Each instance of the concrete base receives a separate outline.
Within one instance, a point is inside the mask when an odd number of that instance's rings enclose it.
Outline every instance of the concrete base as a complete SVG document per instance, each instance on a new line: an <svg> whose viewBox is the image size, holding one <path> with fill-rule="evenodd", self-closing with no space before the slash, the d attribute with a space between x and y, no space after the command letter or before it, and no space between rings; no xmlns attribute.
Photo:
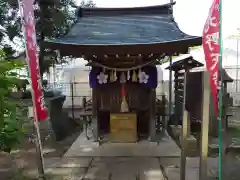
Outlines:
<svg viewBox="0 0 240 180"><path fill-rule="evenodd" d="M197 139L192 135L190 135L187 139L187 148L186 146L187 151L195 151L198 147L197 143ZM182 136L181 138L180 136L180 140L181 146L183 143Z"/></svg>
<svg viewBox="0 0 240 180"><path fill-rule="evenodd" d="M175 126L177 125L170 125L170 126L172 130L173 136L176 137L180 137L182 132L182 126L180 125Z"/></svg>
<svg viewBox="0 0 240 180"><path fill-rule="evenodd" d="M180 149L172 139L168 136L165 137L160 140L158 144L156 143L152 143L148 141L141 141L137 143L103 143L100 147L98 143L91 142L93 141L91 140L87 140L84 134L81 134L64 156L69 157L138 157L136 156L143 157L176 157L180 156Z"/></svg>

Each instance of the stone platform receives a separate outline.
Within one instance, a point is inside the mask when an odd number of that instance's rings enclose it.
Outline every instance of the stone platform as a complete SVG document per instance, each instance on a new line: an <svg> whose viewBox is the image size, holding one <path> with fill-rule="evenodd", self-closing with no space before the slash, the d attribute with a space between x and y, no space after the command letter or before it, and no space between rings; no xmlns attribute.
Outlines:
<svg viewBox="0 0 240 180"><path fill-rule="evenodd" d="M159 143L155 143L147 141L142 141L135 143L105 143L101 145L98 145L98 144L86 139L86 138L83 132L66 153L64 157L179 157L180 155L180 149L172 139L168 136L166 136L159 141Z"/></svg>

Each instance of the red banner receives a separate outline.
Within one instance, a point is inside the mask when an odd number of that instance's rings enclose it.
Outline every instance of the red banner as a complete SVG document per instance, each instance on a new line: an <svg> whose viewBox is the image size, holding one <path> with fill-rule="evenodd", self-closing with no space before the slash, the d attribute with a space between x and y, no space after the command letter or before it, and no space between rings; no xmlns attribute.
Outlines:
<svg viewBox="0 0 240 180"><path fill-rule="evenodd" d="M220 0L214 0L214 1L210 9L208 17L204 27L202 41L202 43L205 55L206 66L208 71L209 71L210 77L210 84L212 92L214 107L215 105L215 111L218 116L218 94L219 66L220 46L219 40L220 24Z"/></svg>
<svg viewBox="0 0 240 180"><path fill-rule="evenodd" d="M35 22L33 6L33 0L19 0L19 6L22 19L22 24L23 32L25 37L26 45L26 50L28 66L29 71L31 80L33 101L35 108L34 106L35 115L37 115L36 119L40 121L42 120L46 120L47 118L47 108L46 108L44 99L43 95L41 78L38 57L37 44L36 37Z"/></svg>

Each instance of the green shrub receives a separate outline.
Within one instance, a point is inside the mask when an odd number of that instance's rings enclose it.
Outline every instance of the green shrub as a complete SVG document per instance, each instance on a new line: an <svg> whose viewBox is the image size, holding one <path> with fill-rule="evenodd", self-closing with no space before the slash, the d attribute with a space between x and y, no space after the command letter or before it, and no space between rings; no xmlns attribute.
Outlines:
<svg viewBox="0 0 240 180"><path fill-rule="evenodd" d="M21 119L21 101L11 98L10 95L13 89L17 87L19 82L18 75L18 74L13 71L11 71L21 67L22 67L21 63L12 60L8 60L5 55L4 52L0 51L0 150L8 152L18 144L23 134L23 131Z"/></svg>

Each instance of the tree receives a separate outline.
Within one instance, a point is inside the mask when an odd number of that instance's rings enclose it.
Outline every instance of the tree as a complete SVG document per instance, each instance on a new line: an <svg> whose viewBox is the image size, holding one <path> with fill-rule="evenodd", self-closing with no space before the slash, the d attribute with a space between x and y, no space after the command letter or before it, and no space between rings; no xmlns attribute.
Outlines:
<svg viewBox="0 0 240 180"><path fill-rule="evenodd" d="M54 63L56 63L57 56L56 52L43 48L43 44L44 40L57 38L65 35L77 19L75 15L75 11L77 7L75 4L75 0L35 0L35 6L36 32L39 48L39 62L41 74L47 71L49 67ZM3 42L3 38L8 37L12 41L17 38L22 39L21 27L20 18L18 12L18 0L0 0L0 49L4 49L6 55L10 54L11 56L15 53L9 43L5 44ZM92 0L86 1L85 0L81 2L80 6L85 7L95 7L95 4Z"/></svg>
<svg viewBox="0 0 240 180"><path fill-rule="evenodd" d="M76 6L74 2L76 1L72 0L38 0L38 4L39 8L36 11L37 27L36 25L38 34L36 35L40 38L40 53L39 60L41 72L41 74L42 74L49 69L47 68L54 63L56 63L57 56L56 52L54 52L44 49L44 48L41 44L46 39L52 39L60 37L65 35L74 23L76 22L77 18L75 14ZM95 3L91 0L87 1L83 0L80 5L82 7L96 7ZM43 57L48 57L46 58ZM48 58L51 57L50 59Z"/></svg>
<svg viewBox="0 0 240 180"><path fill-rule="evenodd" d="M35 0L35 5L36 33L40 51L39 57L40 59L39 61L41 73L42 75L56 58L56 53L49 51L45 50L41 43L46 39L56 38L66 33L75 20L75 7L74 0ZM22 39L21 24L20 17L18 11L19 11L18 4L18 0L0 0L0 48L5 52L6 56L10 55L11 57L15 52L11 44L16 37ZM48 57L45 62L44 55L53 56L49 59ZM7 42L4 42L4 39L8 39ZM23 48L25 43L22 43Z"/></svg>
<svg viewBox="0 0 240 180"><path fill-rule="evenodd" d="M56 52L44 49L43 42L47 39L53 39L64 35L75 21L76 20L75 15L75 5L73 0L39 0L37 1L36 2L36 8L35 12L36 24L37 38L39 42L39 47L40 51L39 56L39 62L41 75L48 70L48 67L52 65L52 64L56 62L57 56ZM46 57L50 57L51 58L46 58Z"/></svg>
<svg viewBox="0 0 240 180"><path fill-rule="evenodd" d="M82 0L80 4L80 7L87 7L92 8L96 7L96 4L92 1L94 0L87 0L89 1Z"/></svg>
<svg viewBox="0 0 240 180"><path fill-rule="evenodd" d="M21 29L20 18L18 14L18 6L16 2L18 2L15 0L0 0L0 49L2 49L4 51L6 56L12 56L15 52L14 48L10 45L15 43L16 38L21 39Z"/></svg>
<svg viewBox="0 0 240 180"><path fill-rule="evenodd" d="M10 95L13 88L19 87L18 84L19 80L17 74L11 71L22 66L11 59L15 52L13 47L11 45L16 38L23 39L21 29L21 23L18 11L18 5L17 0L0 0L0 85L1 83L0 90L0 149L9 152L18 143L23 132L21 119L18 113L18 109L19 103L13 99ZM75 13L75 9L76 7L72 0L39 0L35 2L35 12L37 36L40 52L40 65L41 73L45 72L49 65L56 59L54 56L54 52L44 49L42 42L46 39L53 39L64 35L76 20ZM85 7L94 7L95 5L91 0L88 2L84 1L81 5ZM45 59L45 55L49 55L53 56L50 61ZM3 41L6 37L8 41Z"/></svg>

